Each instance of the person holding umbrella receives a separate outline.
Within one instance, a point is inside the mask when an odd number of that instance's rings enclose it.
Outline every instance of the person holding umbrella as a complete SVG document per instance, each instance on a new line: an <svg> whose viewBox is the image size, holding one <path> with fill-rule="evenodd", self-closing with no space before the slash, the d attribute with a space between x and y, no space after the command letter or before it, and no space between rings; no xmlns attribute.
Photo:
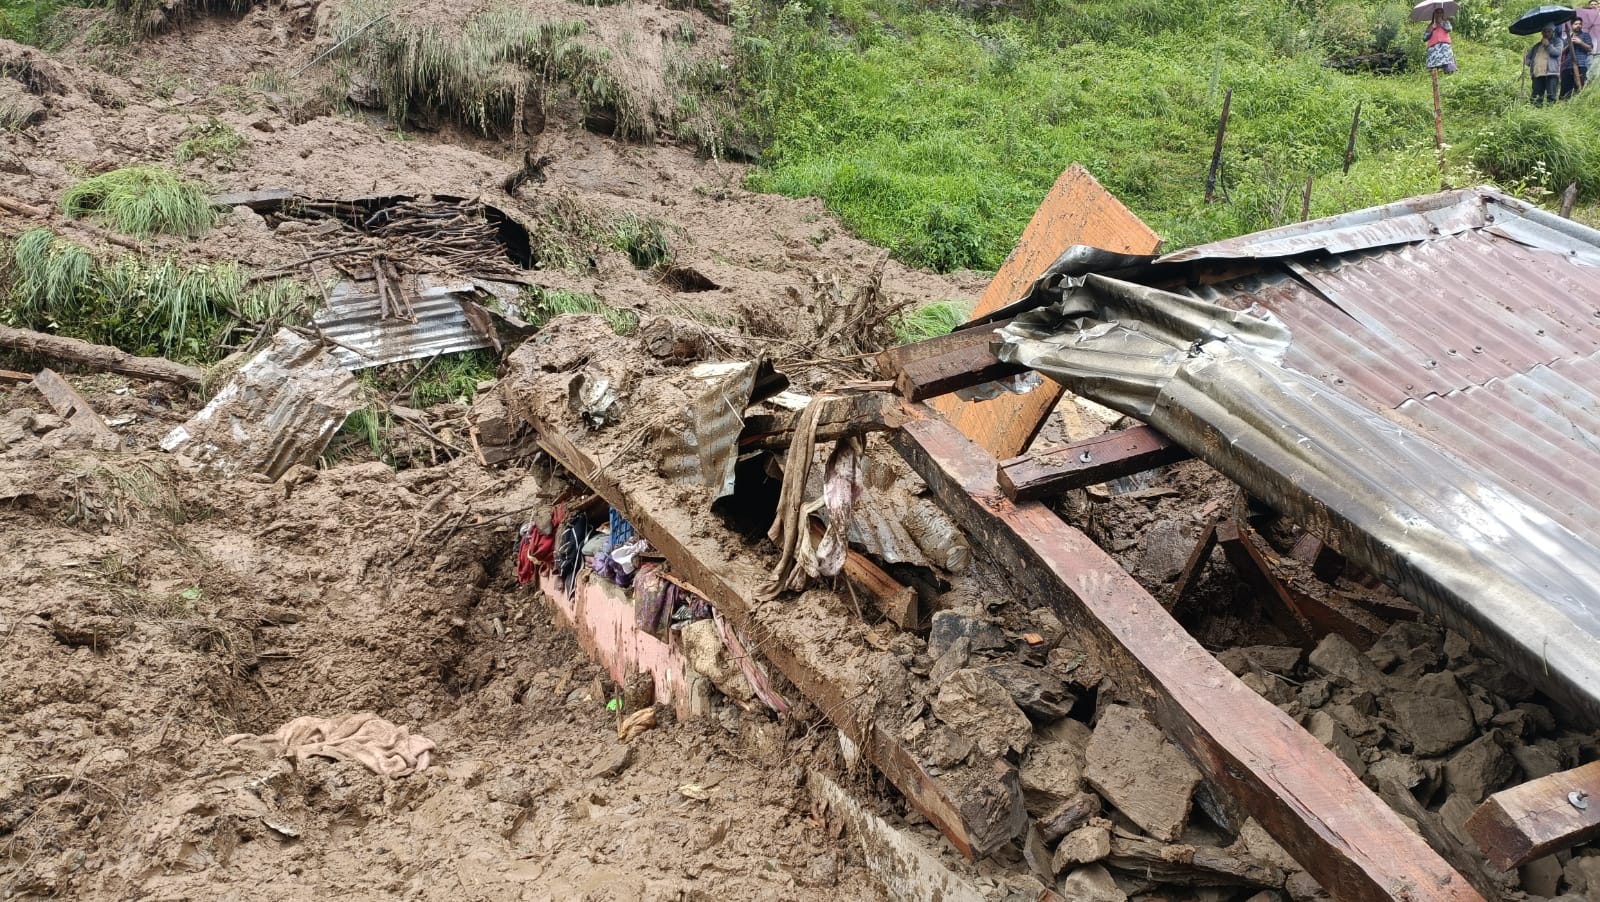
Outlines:
<svg viewBox="0 0 1600 902"><path fill-rule="evenodd" d="M1452 27L1446 13L1446 4L1435 0L1429 0L1420 6L1432 6L1431 19L1424 32L1424 41L1426 45L1426 67L1430 69L1438 69L1447 74L1456 72L1458 67L1454 56L1451 40ZM1447 5L1454 7L1454 3Z"/></svg>
<svg viewBox="0 0 1600 902"><path fill-rule="evenodd" d="M1564 44L1554 24L1543 26L1540 43L1534 45L1525 53L1524 64L1529 71L1532 79L1532 102L1536 105L1542 105L1548 102L1554 102L1558 99L1559 67Z"/></svg>
<svg viewBox="0 0 1600 902"><path fill-rule="evenodd" d="M1565 100L1582 88L1587 79L1591 55L1594 49L1594 39L1581 17L1572 23L1566 51L1562 58L1560 72L1560 99Z"/></svg>

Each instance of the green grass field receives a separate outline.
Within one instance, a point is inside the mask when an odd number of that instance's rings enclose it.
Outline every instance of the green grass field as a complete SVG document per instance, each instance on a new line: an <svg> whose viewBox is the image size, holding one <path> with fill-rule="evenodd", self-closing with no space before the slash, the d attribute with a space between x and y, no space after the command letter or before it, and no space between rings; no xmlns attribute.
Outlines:
<svg viewBox="0 0 1600 902"><path fill-rule="evenodd" d="M1406 7L1254 0L1229 5L1145 0L1051 4L978 16L881 0L818 0L814 6L745 7L739 25L747 114L769 147L750 187L795 196L818 195L861 236L890 248L903 260L941 270L998 267L1054 178L1073 161L1083 164L1176 248L1299 219L1301 189L1313 176L1312 215L1326 215L1439 189L1441 177L1434 148L1431 83L1421 64L1421 25L1404 21ZM1458 21L1456 45L1461 71L1442 80L1451 184L1491 181L1537 200L1577 180L1587 200L1600 193L1600 101L1594 94L1549 110L1529 107L1519 82L1522 39L1503 32L1508 13L1484 1ZM1407 56L1412 68L1397 75L1346 74L1324 65L1332 48L1369 49L1380 45ZM1203 203L1205 177L1224 94L1234 89L1219 203ZM1341 173L1351 119L1358 103L1363 111L1354 167Z"/></svg>

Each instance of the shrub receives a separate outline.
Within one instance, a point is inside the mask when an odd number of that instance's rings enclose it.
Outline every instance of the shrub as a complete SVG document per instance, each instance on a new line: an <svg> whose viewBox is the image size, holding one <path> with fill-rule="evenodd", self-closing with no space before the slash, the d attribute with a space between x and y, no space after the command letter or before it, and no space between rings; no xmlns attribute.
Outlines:
<svg viewBox="0 0 1600 902"><path fill-rule="evenodd" d="M182 178L170 169L158 166L135 166L116 170L87 179L68 189L62 196L61 207L67 216L75 218L93 215L117 231L140 237L162 234L197 237L207 231L215 221L208 195L200 185Z"/></svg>
<svg viewBox="0 0 1600 902"><path fill-rule="evenodd" d="M1600 150L1595 147L1596 122L1600 117L1583 117L1584 108L1575 102L1566 106L1542 109L1525 106L1514 108L1497 122L1479 129L1470 140L1470 161L1506 187L1537 186L1557 194L1574 181L1585 195L1600 190ZM1585 105L1592 110L1600 106L1591 100Z"/></svg>

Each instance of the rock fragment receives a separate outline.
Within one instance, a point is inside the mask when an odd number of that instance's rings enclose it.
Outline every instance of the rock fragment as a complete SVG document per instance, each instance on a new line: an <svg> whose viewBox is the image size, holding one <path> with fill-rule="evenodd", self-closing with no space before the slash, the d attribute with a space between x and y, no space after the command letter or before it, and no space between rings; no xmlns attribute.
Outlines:
<svg viewBox="0 0 1600 902"><path fill-rule="evenodd" d="M1102 865L1094 864L1075 869L1061 882L1060 893L1063 898L1077 902L1127 902L1128 896L1119 888L1109 872Z"/></svg>
<svg viewBox="0 0 1600 902"><path fill-rule="evenodd" d="M1054 872L1058 874L1078 866L1095 863L1106 858L1111 853L1111 831L1107 822L1099 821L1079 828L1063 838L1056 850L1051 863Z"/></svg>
<svg viewBox="0 0 1600 902"><path fill-rule="evenodd" d="M1149 835L1167 842L1175 840L1183 833L1191 807L1193 793L1202 777L1189 761L1142 713L1121 705L1109 705L1102 713L1086 751L1086 779L1095 790Z"/></svg>
<svg viewBox="0 0 1600 902"><path fill-rule="evenodd" d="M957 671L941 685L932 703L935 716L972 742L985 755L1000 757L1010 752L1019 752L1027 747L1033 736L1032 724L1001 685L982 671L970 668Z"/></svg>

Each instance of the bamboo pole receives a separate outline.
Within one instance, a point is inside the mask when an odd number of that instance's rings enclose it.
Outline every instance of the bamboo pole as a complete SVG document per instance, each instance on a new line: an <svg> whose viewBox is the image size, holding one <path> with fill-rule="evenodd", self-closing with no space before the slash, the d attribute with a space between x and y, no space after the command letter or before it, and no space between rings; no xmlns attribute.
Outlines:
<svg viewBox="0 0 1600 902"><path fill-rule="evenodd" d="M1439 69L1431 68L1434 114L1436 146L1442 187L1445 179L1446 167L1443 126L1442 121L1442 108L1439 84Z"/></svg>

